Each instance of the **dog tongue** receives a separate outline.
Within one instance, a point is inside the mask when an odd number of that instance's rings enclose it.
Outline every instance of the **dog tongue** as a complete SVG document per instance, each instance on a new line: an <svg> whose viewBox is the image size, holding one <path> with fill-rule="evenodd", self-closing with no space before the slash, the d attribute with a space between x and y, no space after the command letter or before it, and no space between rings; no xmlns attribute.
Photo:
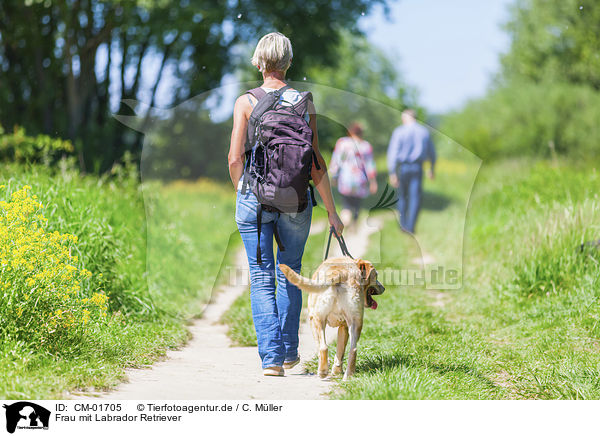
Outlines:
<svg viewBox="0 0 600 436"><path fill-rule="evenodd" d="M375 310L376 308L377 310L378 305L376 301L373 298L373 304L372 302L371 308Z"/></svg>

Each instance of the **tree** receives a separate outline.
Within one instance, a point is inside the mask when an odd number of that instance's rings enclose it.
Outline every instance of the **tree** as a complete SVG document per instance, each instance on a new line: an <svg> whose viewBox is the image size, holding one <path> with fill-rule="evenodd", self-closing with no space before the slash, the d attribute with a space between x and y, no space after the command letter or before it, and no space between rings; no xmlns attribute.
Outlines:
<svg viewBox="0 0 600 436"><path fill-rule="evenodd" d="M310 65L334 63L332 52L337 40L337 26L354 28L358 18L375 4L385 0L293 0L218 2L207 0L25 0L3 0L0 5L0 123L10 128L14 125L24 125L31 134L45 133L70 139L77 147L81 169L105 171L128 150L139 154L142 136L134 135L110 116L112 111L125 112L128 108L119 102L124 99L139 99L153 106L161 84L166 86L165 77L170 77L171 104L176 105L195 95L218 85L224 74L237 65L233 50L240 42L251 42L270 30L282 30L294 39L296 48L308 54L292 68L303 69ZM157 62L157 69L148 68L149 61Z"/></svg>
<svg viewBox="0 0 600 436"><path fill-rule="evenodd" d="M385 153L392 131L400 122L400 111L407 106L416 107L422 116L423 111L415 103L414 91L406 85L393 62L364 38L341 29L339 42L335 49L337 66L314 66L304 71L306 80L288 81L295 89L312 91L317 111L320 149L326 152L331 151L337 139L346 135L349 124L354 121L360 121L365 129L365 138L372 144L379 155ZM212 122L209 107L204 102L214 99L217 89L198 96L168 111L157 111L152 115L150 124L144 127L139 117L119 117L123 122L145 132L142 172L144 177L166 179L206 177L228 179L229 175L225 164L231 135L232 118L219 123ZM248 79L255 78L255 71L247 61L241 75ZM244 81L239 92L258 86L260 82ZM298 56L294 59L299 61L302 56Z"/></svg>
<svg viewBox="0 0 600 436"><path fill-rule="evenodd" d="M325 120L319 121L319 134L325 150L333 147L338 137L347 135L347 128L352 121L360 121L365 129L365 138L369 140L377 151L384 152L387 147L393 129L400 124L400 112L409 106L417 110L420 119L424 119L424 110L417 105L416 91L405 83L399 71L399 67L380 50L369 43L364 36L355 34L343 29L340 33L340 40L335 51L337 66L316 66L309 68L305 75L307 82L330 86L335 89L349 91L343 97L335 90L329 91L321 89L318 93L319 105L316 109L322 113L335 113L337 119L342 121L343 125Z"/></svg>
<svg viewBox="0 0 600 436"><path fill-rule="evenodd" d="M600 10L593 0L525 0L514 5L506 28L512 39L510 50L502 58L502 70L494 87L482 98L469 102L462 110L445 115L442 127L443 132L484 158L491 159L509 156L525 156L547 157L563 154L584 160L597 159L600 134L597 123L600 112Z"/></svg>
<svg viewBox="0 0 600 436"><path fill-rule="evenodd" d="M600 24L600 9L594 0L527 0L515 5L512 10L512 16L506 28L512 39L510 50L502 59L503 71L502 77L506 81L516 78L537 81L553 81L589 85L600 90L600 35L598 31Z"/></svg>

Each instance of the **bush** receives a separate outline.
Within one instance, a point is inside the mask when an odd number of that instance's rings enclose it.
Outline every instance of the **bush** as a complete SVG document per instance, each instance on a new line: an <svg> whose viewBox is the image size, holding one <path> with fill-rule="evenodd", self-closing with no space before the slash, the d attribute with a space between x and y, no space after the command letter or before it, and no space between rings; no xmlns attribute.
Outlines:
<svg viewBox="0 0 600 436"><path fill-rule="evenodd" d="M0 125L0 160L15 162L40 163L49 166L61 158L67 157L73 153L74 148L70 141L55 138L45 135L39 135L35 137L27 136L24 128L20 127L15 127L12 134L5 134L4 129Z"/></svg>
<svg viewBox="0 0 600 436"><path fill-rule="evenodd" d="M213 288L217 273L222 267L223 250L238 243L231 238L235 200L231 189L214 184L189 184L189 188L177 184L166 188L158 183L142 189L135 165L126 159L101 177L80 174L74 169L10 163L3 164L1 177L2 225L7 206L13 207L13 193L23 191L23 200L28 224L2 230L0 255L12 259L17 251L18 231L36 235L33 227L44 230L38 236L47 238L47 244L28 247L28 258L49 270L51 265L62 271L38 289L33 290L24 271L14 273L0 267L0 398L60 398L67 390L90 385L104 389L117 383L122 377L124 367L150 364L168 348L180 346L189 336L185 326L190 319L202 312ZM57 324L55 331L46 323L49 317L55 317ZM50 263L49 246L55 250L56 263ZM58 298L69 289L69 301ZM71 272L72 276L63 280L60 275ZM18 304L24 308L21 317L17 312ZM65 318L59 325L58 317Z"/></svg>
<svg viewBox="0 0 600 436"><path fill-rule="evenodd" d="M22 340L32 344L37 343L55 350L59 344L80 337L90 325L103 322L107 309L107 295L90 285L91 272L82 267L77 256L72 254L72 249L77 242L77 237L71 234L47 231L47 220L42 213L43 207L35 195L30 196L28 185L12 193L8 200L0 201L0 287L4 294L0 302L1 328L3 339ZM2 184L2 190L7 191Z"/></svg>
<svg viewBox="0 0 600 436"><path fill-rule="evenodd" d="M556 154L566 155L581 159L589 159L598 156L600 140L600 127L597 122L600 117L600 92L586 86L554 83L513 82L508 85L497 89L481 99L470 102L460 111L452 113L443 118L440 130L465 147L484 159L519 156L552 157Z"/></svg>
<svg viewBox="0 0 600 436"><path fill-rule="evenodd" d="M81 177L75 170L65 171L58 174L51 168L43 168L38 165L22 166L12 166L13 175L2 182L11 187L27 183L34 187L45 205L45 216L49 219L48 226L49 230L76 234L80 241L71 250L90 271L102 273L102 278L97 275L93 278L109 297L109 308L111 312L119 311L126 315L156 316L156 311L149 293L145 272L145 216L141 192L133 165L115 165L111 171L100 178L91 176Z"/></svg>

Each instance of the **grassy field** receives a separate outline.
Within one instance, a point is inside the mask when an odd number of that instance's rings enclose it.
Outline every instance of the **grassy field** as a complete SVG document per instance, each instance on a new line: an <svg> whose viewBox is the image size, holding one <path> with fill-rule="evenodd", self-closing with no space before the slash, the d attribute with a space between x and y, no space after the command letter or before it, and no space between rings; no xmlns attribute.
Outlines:
<svg viewBox="0 0 600 436"><path fill-rule="evenodd" d="M38 255L34 241L1 253L0 289L5 293L0 306L0 396L6 398L61 398L66 392L89 386L101 389L118 384L124 367L147 365L188 338L186 324L201 312L216 283L223 279L223 265L240 246L234 220L234 190L212 182L139 185L134 173L98 179L34 166L6 165L2 174L0 236L15 240L17 234L53 239L55 254ZM600 175L589 165L512 160L481 167L466 218L463 261L464 283L460 290L434 291L388 283L376 311L367 311L359 349L356 377L335 389L332 398L425 399L600 398L600 307L600 254L596 246L580 244L600 238ZM420 248L411 238L398 232L394 214L386 210L374 213L386 222L382 233L373 235L365 258L380 258L378 268L411 266L423 247L441 263L457 264L456 235L465 212L463 195L469 176L456 161L440 161L437 180L428 183L425 206L419 221ZM255 345L248 292L223 317L238 345ZM321 262L325 232L310 236L303 264L307 272ZM52 289L60 289L69 280L70 298ZM326 221L323 209L315 209L314 221ZM50 279L44 278L53 267L58 272ZM64 270L59 272L56 259L62 259ZM17 252L23 258L5 258ZM11 215L17 224L7 224Z"/></svg>
<svg viewBox="0 0 600 436"><path fill-rule="evenodd" d="M1 180L0 234L6 230L11 244L22 234L16 247L1 253L0 287L5 292L0 304L0 397L8 399L35 398L60 398L68 391L90 386L101 389L115 385L122 376L124 367L150 364L171 348L179 346L188 339L186 324L201 312L210 295L227 248L237 242L231 235L235 228L233 217L234 200L232 188L207 182L164 186L151 184L142 190L134 174L125 172L112 178L82 177L74 172L49 170L40 166L4 165ZM59 237L67 234L77 236L77 242ZM31 202L44 206L32 213ZM66 281L70 281L70 295L64 292ZM106 311L100 308L106 296ZM99 309L95 307L90 301L97 301Z"/></svg>
<svg viewBox="0 0 600 436"><path fill-rule="evenodd" d="M600 313L599 251L591 247L580 250L580 243L599 238L600 209L597 194L600 190L600 178L595 168L515 161L483 167L476 183L467 219L464 259L465 282L462 290L438 292L411 287L389 287L376 313L369 313L361 341L356 378L346 383L336 397L346 399L486 399L519 398L567 399L600 398L600 370L598 317ZM446 216L454 206L451 202L446 211L424 210L419 225L423 238L437 239L444 233ZM410 241L396 232L395 222L387 221L383 249L398 257L400 263L407 262L411 249ZM441 194L452 189L452 183L442 178L443 183L432 183L427 187Z"/></svg>
<svg viewBox="0 0 600 436"><path fill-rule="evenodd" d="M600 273L600 250L592 246L580 247L583 242L600 239L600 175L592 166L515 160L482 166L474 188L466 219L463 261L464 283L460 290L434 291L412 286L395 286L389 283L376 311L368 311L360 343L356 377L334 390L333 399L519 399L523 398L564 399L600 398ZM418 226L421 247L438 247L430 252L438 262L456 263L454 245L457 220L464 214L464 205L457 192L463 192L466 181L456 170L457 164L441 161L436 181L426 184L430 202L425 204ZM379 268L410 266L421 251L413 239L399 232L392 212L380 212L386 223L381 235L373 234L367 259L381 257ZM252 344L254 332L249 321L239 343ZM249 318L248 301L237 301L238 315Z"/></svg>

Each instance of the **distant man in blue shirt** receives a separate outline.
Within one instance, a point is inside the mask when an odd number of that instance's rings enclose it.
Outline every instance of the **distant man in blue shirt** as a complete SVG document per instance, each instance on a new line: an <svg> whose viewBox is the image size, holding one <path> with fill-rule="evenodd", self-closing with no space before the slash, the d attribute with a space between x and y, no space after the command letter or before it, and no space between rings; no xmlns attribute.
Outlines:
<svg viewBox="0 0 600 436"><path fill-rule="evenodd" d="M428 175L429 179L434 179L434 166L436 158L435 150L429 130L416 121L414 110L408 109L402 112L402 125L395 129L390 140L387 157L390 184L397 189L399 198L397 206L400 216L400 225L403 231L414 233L418 214L421 207L423 162L429 160L431 165Z"/></svg>

